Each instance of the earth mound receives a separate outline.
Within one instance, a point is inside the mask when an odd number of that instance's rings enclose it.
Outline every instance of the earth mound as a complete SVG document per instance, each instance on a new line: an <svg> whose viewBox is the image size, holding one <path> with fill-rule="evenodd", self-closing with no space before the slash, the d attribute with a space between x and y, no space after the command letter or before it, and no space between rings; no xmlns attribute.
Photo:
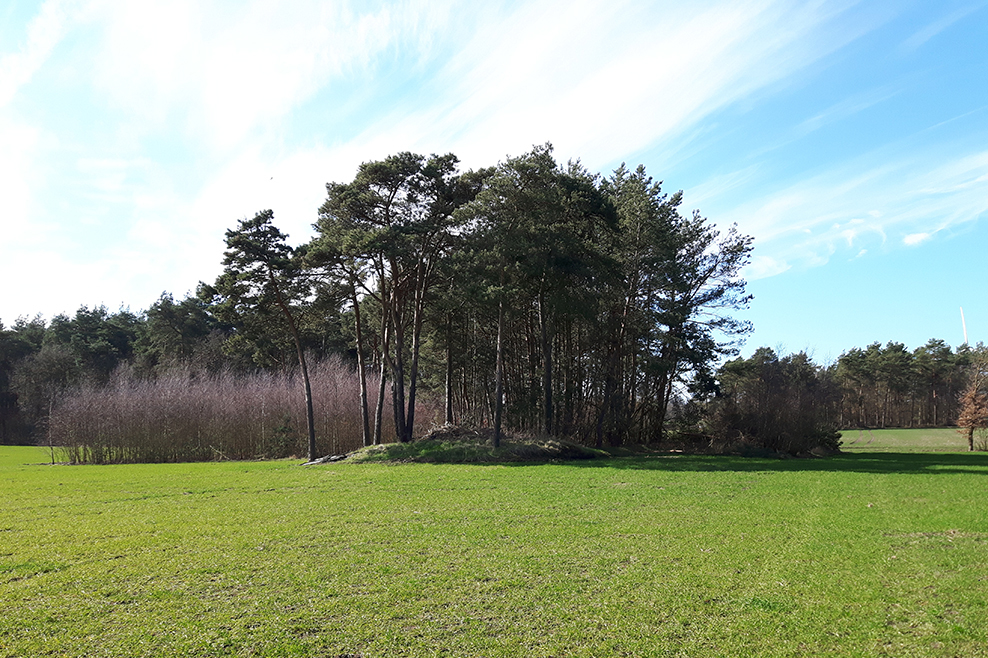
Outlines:
<svg viewBox="0 0 988 658"><path fill-rule="evenodd" d="M427 434L408 443L393 443L367 447L353 453L347 460L357 462L413 462L436 463L478 463L537 462L602 458L610 456L602 451L555 438L522 436L503 432L499 448L493 446L493 430L489 428L476 429L459 426L444 426L432 430Z"/></svg>

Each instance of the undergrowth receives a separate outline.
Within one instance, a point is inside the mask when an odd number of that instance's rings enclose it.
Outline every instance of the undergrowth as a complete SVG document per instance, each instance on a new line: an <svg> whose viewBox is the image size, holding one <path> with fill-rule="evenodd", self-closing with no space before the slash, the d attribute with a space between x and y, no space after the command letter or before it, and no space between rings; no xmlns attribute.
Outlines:
<svg viewBox="0 0 988 658"><path fill-rule="evenodd" d="M496 449L493 444L493 430L486 429L478 430L447 426L432 431L423 437L408 443L393 443L367 447L353 453L348 460L355 462L411 462L434 463L490 463L535 462L604 458L610 456L605 452L558 439L520 436L511 434L504 435Z"/></svg>

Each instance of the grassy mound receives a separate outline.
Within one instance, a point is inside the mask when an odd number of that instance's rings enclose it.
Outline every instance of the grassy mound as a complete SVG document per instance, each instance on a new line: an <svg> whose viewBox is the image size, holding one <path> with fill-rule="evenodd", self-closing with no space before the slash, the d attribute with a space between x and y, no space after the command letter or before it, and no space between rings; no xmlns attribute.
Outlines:
<svg viewBox="0 0 988 658"><path fill-rule="evenodd" d="M347 460L357 462L414 462L437 463L480 463L535 462L588 459L610 457L606 452L551 438L537 438L503 434L499 448L493 448L493 429L472 429L454 426L445 426L431 431L426 435L409 443L396 443L367 447L353 453Z"/></svg>

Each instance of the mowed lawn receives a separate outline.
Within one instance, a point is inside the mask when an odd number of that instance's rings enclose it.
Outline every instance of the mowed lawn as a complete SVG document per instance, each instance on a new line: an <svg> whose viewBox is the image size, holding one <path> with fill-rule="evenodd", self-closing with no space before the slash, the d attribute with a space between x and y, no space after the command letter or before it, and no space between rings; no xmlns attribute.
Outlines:
<svg viewBox="0 0 988 658"><path fill-rule="evenodd" d="M824 460L780 460L671 455L529 466L335 464L305 467L289 461L121 466L50 466L42 449L4 447L0 449L0 656L816 656L988 656L988 454L856 452Z"/></svg>

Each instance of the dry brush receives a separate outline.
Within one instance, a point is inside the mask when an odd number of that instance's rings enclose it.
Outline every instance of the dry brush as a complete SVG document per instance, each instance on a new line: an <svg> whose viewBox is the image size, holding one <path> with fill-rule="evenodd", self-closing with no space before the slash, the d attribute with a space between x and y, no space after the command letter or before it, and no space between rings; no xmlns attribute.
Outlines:
<svg viewBox="0 0 988 658"><path fill-rule="evenodd" d="M198 461L202 460L280 458L306 454L305 409L302 387L295 371L240 374L227 370L209 374L190 367L180 367L148 380L137 376L131 368L120 368L106 385L84 384L64 394L51 412L51 438L62 448L68 461L76 463L121 463ZM340 454L362 446L360 409L358 404L359 384L355 372L335 358L316 363L311 370L318 452L322 454ZM386 416L383 437L394 436L390 416Z"/></svg>

